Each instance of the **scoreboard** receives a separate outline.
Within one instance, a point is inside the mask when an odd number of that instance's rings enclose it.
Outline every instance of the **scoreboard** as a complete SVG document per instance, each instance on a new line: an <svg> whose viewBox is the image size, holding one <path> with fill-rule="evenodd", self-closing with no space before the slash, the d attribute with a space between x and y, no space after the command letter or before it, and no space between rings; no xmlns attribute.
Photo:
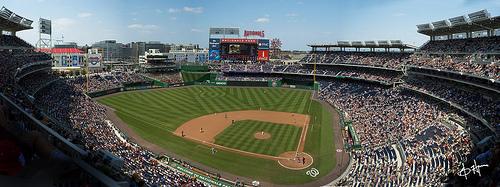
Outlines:
<svg viewBox="0 0 500 187"><path fill-rule="evenodd" d="M236 61L257 61L264 62L269 61L269 48L270 44L269 39L257 39L235 38L209 38L209 61L219 61L223 60Z"/></svg>

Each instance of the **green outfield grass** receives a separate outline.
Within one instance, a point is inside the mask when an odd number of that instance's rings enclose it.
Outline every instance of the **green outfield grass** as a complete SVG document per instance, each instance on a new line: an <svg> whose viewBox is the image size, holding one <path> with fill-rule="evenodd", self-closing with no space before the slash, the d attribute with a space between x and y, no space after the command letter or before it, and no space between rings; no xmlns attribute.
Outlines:
<svg viewBox="0 0 500 187"><path fill-rule="evenodd" d="M310 91L289 89L273 88L210 87L206 86L193 86L173 89L126 92L111 96L98 99L98 101L115 109L115 113L139 135L149 141L186 158L216 169L257 180L266 181L278 184L302 184L317 179L332 170L335 165L332 120L332 114L318 102L312 100ZM220 151L212 155L209 147L192 142L174 135L171 132L184 123L191 119L217 112L257 109L299 113L311 115L311 120L304 150L314 157L314 164L310 167L314 167L320 171L320 175L315 178L305 175L306 170L294 171L283 168L275 161L245 156L225 151ZM297 139L294 143L299 143Z"/></svg>
<svg viewBox="0 0 500 187"><path fill-rule="evenodd" d="M289 151L295 151L299 142L300 134L302 128L296 126L285 124L278 124L274 123L250 120L246 120L242 121L238 121L226 129L215 137L215 143L224 146L250 152L274 156L279 156L279 154ZM254 133L263 131L271 134L271 138L264 140L259 140L254 138Z"/></svg>

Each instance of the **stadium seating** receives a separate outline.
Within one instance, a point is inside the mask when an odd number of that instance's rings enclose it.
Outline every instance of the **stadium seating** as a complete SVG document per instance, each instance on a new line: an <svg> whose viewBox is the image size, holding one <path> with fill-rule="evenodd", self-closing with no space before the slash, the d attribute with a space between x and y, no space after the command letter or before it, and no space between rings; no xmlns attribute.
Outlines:
<svg viewBox="0 0 500 187"><path fill-rule="evenodd" d="M469 54L478 53L496 53L500 52L500 36L494 36L490 37L483 37L464 39L437 40L430 41L420 48L421 52L432 53L465 53Z"/></svg>
<svg viewBox="0 0 500 187"><path fill-rule="evenodd" d="M23 40L17 37L8 35L1 35L0 38L0 46L9 47L18 47L31 48L34 47L30 45L30 44Z"/></svg>
<svg viewBox="0 0 500 187"><path fill-rule="evenodd" d="M444 125L438 121L454 112L428 101L424 98L409 94L397 89L393 90L358 84L334 82L321 82L324 88L320 93L319 97L324 100L348 113L365 149L351 153L353 164L347 176L338 181L337 185L366 186L399 186L408 185L412 186L439 185L442 177L452 170L458 167L457 163L463 161L472 152L471 141L466 132L456 127Z"/></svg>
<svg viewBox="0 0 500 187"><path fill-rule="evenodd" d="M83 93L83 77L76 77L68 79L62 79L46 71L47 63L39 63L48 61L51 57L43 53L34 52L33 49L0 50L0 74L2 78L0 82L2 93L13 100L30 114L46 114L48 118L53 120L48 120L45 124L71 142L93 152L102 149L108 150L125 160L124 173L130 177L137 177L130 181L139 184L177 186L189 185L194 186L205 186L204 184L183 174L158 164L154 159L155 155L141 147L120 139L115 135L113 130L106 122L105 108L93 101ZM93 75L91 89L96 90L108 89L120 84L144 81L143 77L134 73L113 73L115 74ZM99 168L100 161L89 157L89 163ZM10 42L2 45L20 45ZM80 181L85 184L85 179Z"/></svg>

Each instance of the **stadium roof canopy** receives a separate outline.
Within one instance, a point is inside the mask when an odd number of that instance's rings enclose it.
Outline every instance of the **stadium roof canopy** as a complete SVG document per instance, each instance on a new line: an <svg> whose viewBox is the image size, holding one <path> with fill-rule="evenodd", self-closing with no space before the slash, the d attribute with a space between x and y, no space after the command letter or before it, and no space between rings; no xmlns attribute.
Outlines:
<svg viewBox="0 0 500 187"><path fill-rule="evenodd" d="M30 25L34 22L33 21L20 16L16 14L4 7L3 6L0 10L0 29L3 30L15 32L23 30L31 29L34 28Z"/></svg>
<svg viewBox="0 0 500 187"><path fill-rule="evenodd" d="M333 47L344 48L381 48L385 49L387 48L408 49L414 49L417 47L408 44L404 44L401 40L381 40L377 41L337 41L336 43L324 44L311 44L307 45L310 47L317 48L329 48Z"/></svg>
<svg viewBox="0 0 500 187"><path fill-rule="evenodd" d="M500 28L500 16L491 17L490 13L486 10L482 10L470 14L443 20L430 23L422 24L417 25L417 32L425 35L432 36L441 36L454 34L459 33L475 32L477 31L492 30Z"/></svg>

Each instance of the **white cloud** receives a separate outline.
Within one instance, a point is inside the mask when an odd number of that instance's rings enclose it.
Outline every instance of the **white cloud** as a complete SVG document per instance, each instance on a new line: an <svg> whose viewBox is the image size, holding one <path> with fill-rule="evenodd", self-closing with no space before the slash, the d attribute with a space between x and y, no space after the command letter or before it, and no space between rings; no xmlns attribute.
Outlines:
<svg viewBox="0 0 500 187"><path fill-rule="evenodd" d="M193 29L192 27L191 32L203 32L201 30L194 28Z"/></svg>
<svg viewBox="0 0 500 187"><path fill-rule="evenodd" d="M81 12L83 13L79 13L78 16L78 17L83 18L85 18L93 16L93 14L88 12Z"/></svg>
<svg viewBox="0 0 500 187"><path fill-rule="evenodd" d="M270 19L266 17L261 17L263 18L259 18L255 20L255 22L260 23L269 23L270 21Z"/></svg>
<svg viewBox="0 0 500 187"><path fill-rule="evenodd" d="M163 10L159 9L155 9L155 12L159 14L162 14L163 12Z"/></svg>
<svg viewBox="0 0 500 187"><path fill-rule="evenodd" d="M192 13L196 13L198 14L203 12L203 7L189 7L185 6L187 7L183 7L183 11L185 12Z"/></svg>
<svg viewBox="0 0 500 187"><path fill-rule="evenodd" d="M289 17L296 17L299 15L295 13L288 13L284 16Z"/></svg>
<svg viewBox="0 0 500 187"><path fill-rule="evenodd" d="M63 30L66 29L70 28L71 27L76 23L75 20L74 20L70 18L58 18L54 20L54 28Z"/></svg>
<svg viewBox="0 0 500 187"><path fill-rule="evenodd" d="M169 8L168 11L170 13L176 13L181 11L178 9L173 8Z"/></svg>
<svg viewBox="0 0 500 187"><path fill-rule="evenodd" d="M158 27L157 25L149 24L151 25L136 24L132 24L127 26L129 27L127 28L134 29L149 30L157 29Z"/></svg>
<svg viewBox="0 0 500 187"><path fill-rule="evenodd" d="M126 26L130 29L136 30L138 32L142 33L149 34L158 29L159 27L157 25L149 24L133 24Z"/></svg>
<svg viewBox="0 0 500 187"><path fill-rule="evenodd" d="M177 17L170 17L170 20L174 21L177 20Z"/></svg>

